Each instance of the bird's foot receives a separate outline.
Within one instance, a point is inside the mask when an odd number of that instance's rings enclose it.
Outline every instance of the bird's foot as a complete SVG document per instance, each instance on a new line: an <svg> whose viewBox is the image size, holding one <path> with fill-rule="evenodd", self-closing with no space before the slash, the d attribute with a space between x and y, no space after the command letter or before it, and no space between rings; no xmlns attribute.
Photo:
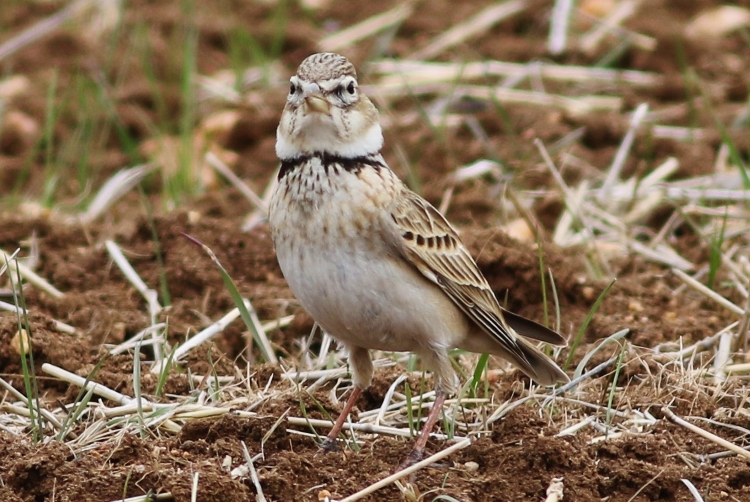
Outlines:
<svg viewBox="0 0 750 502"><path fill-rule="evenodd" d="M422 450L413 449L407 456L399 465L393 472L394 474L408 468L412 466L423 459L424 455L424 451Z"/></svg>
<svg viewBox="0 0 750 502"><path fill-rule="evenodd" d="M328 437L327 436L323 442L320 445L318 452L321 454L325 454L339 451L339 447L336 439L332 439Z"/></svg>

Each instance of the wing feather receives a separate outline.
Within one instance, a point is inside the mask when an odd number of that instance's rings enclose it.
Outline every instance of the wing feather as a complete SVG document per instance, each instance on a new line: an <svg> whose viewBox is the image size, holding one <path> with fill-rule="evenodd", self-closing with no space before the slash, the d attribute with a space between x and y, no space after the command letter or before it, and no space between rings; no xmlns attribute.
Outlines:
<svg viewBox="0 0 750 502"><path fill-rule="evenodd" d="M492 290L455 230L437 210L422 198L412 192L405 191L405 195L394 209L392 216L401 234L406 256L426 278L434 282L453 300L455 304L485 332L496 339L508 353L516 358L527 368L531 365L508 324ZM437 240L445 244L438 249Z"/></svg>

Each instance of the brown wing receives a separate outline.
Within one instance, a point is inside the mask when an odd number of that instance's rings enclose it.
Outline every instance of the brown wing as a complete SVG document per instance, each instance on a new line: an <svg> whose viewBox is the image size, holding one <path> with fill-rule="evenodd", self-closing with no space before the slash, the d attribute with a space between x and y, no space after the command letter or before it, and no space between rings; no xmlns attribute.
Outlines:
<svg viewBox="0 0 750 502"><path fill-rule="evenodd" d="M406 258L427 278L441 287L463 312L487 333L498 341L512 358L518 359L521 366L529 367L530 363L512 331L508 326L507 321L489 285L456 232L441 214L429 203L414 193L407 191L391 214L400 232L403 240ZM542 337L560 342L561 336L546 336Z"/></svg>
<svg viewBox="0 0 750 502"><path fill-rule="evenodd" d="M411 191L404 190L391 214L401 238L403 256L427 278L439 286L457 306L485 332L496 340L500 345L498 352L513 362L532 378L545 385L551 385L558 381L566 381L567 377L555 363L535 348L515 337L514 330L525 336L555 344L565 345L565 341L559 334L523 317L510 313L500 307L489 285L456 232L443 216L429 203Z"/></svg>

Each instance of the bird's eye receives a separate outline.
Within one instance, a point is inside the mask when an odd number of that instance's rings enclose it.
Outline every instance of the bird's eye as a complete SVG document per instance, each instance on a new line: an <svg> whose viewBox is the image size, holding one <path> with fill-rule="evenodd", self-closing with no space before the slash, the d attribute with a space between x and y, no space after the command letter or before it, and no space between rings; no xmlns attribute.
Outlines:
<svg viewBox="0 0 750 502"><path fill-rule="evenodd" d="M355 91L354 83L350 81L347 87L347 91L350 95L354 95Z"/></svg>
<svg viewBox="0 0 750 502"><path fill-rule="evenodd" d="M294 83L291 83L290 86L290 95L291 95L295 94L296 90L296 87Z"/></svg>

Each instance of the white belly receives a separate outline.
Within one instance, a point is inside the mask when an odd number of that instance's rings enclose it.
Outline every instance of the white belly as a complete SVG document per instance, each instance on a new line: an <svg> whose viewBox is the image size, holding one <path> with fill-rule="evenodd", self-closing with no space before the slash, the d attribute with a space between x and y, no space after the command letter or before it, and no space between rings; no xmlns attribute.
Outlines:
<svg viewBox="0 0 750 502"><path fill-rule="evenodd" d="M286 252L277 248L279 262L292 291L317 322L332 336L347 345L384 350L421 352L420 348L427 348L433 344L453 346L465 333L449 333L449 326L455 326L453 319L462 315L446 296L417 272L405 266L399 266L396 257L375 256L361 250L338 247L326 250L313 246L296 252Z"/></svg>
<svg viewBox="0 0 750 502"><path fill-rule="evenodd" d="M469 333L469 321L439 287L428 280L402 258L390 240L397 238L387 209L396 190L378 190L378 183L400 183L390 171L382 171L383 177L373 171L365 171L359 175L346 173L335 176L326 176L322 167L315 163L297 179L290 181L291 174L281 183L272 199L269 220L279 263L286 279L295 295L316 321L331 335L348 346L395 351L412 351L424 353L456 346Z"/></svg>

